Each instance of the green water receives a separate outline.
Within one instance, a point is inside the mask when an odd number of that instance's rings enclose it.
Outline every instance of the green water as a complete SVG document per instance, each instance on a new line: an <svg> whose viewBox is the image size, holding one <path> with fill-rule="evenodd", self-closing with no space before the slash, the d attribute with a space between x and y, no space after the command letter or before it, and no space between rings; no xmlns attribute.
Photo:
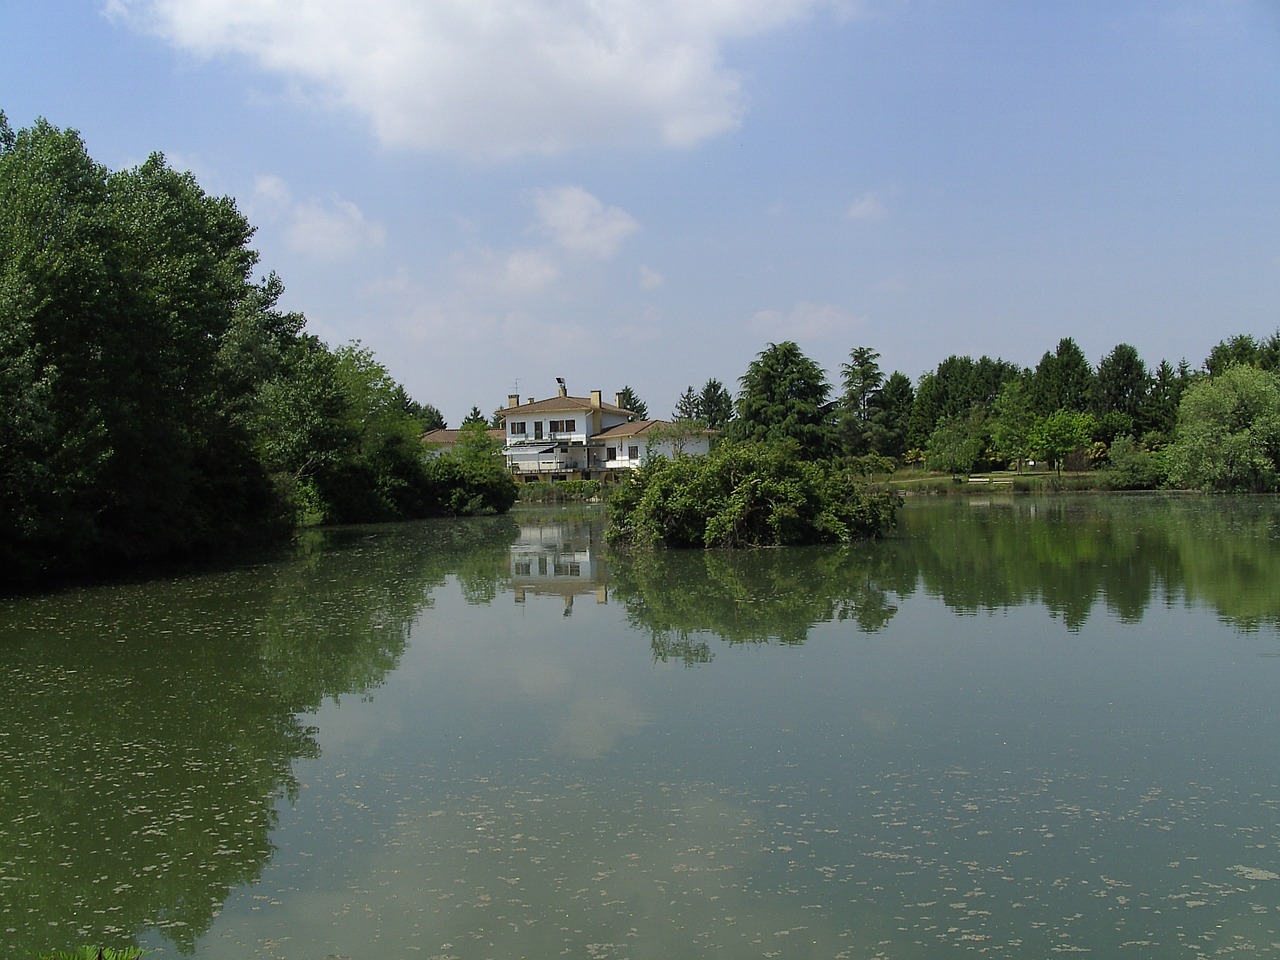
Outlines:
<svg viewBox="0 0 1280 960"><path fill-rule="evenodd" d="M292 554L229 570L136 585L88 588L0 606L0 956L84 943L139 944L157 956L323 958L1038 957L1085 951L1104 957L1280 955L1280 501L1171 498L995 499L986 502L911 501L894 540L855 548L613 556L603 550L599 514L551 509L489 520L346 530L308 537Z"/></svg>

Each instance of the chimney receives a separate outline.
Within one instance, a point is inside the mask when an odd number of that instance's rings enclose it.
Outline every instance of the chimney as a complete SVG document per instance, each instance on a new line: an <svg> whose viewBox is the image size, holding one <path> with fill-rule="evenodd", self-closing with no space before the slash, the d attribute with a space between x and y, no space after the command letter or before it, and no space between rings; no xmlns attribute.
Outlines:
<svg viewBox="0 0 1280 960"><path fill-rule="evenodd" d="M565 380L563 378L557 377L558 389L558 395L563 398L567 396L567 388Z"/></svg>
<svg viewBox="0 0 1280 960"><path fill-rule="evenodd" d="M507 404L508 408L513 408L520 405L519 394L509 394L507 398Z"/></svg>
<svg viewBox="0 0 1280 960"><path fill-rule="evenodd" d="M602 395L599 389L590 391L591 416L591 436L597 434L601 431L603 423L602 412Z"/></svg>
<svg viewBox="0 0 1280 960"><path fill-rule="evenodd" d="M622 407L622 395L621 391L615 393L615 406Z"/></svg>
<svg viewBox="0 0 1280 960"><path fill-rule="evenodd" d="M600 390L592 390L590 396L591 405L593 409L599 409L602 404L602 394Z"/></svg>

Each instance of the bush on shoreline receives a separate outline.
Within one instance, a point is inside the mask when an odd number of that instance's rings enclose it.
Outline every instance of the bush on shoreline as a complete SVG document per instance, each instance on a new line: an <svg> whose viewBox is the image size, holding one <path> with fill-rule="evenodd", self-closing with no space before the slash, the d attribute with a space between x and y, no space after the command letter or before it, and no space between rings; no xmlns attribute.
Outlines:
<svg viewBox="0 0 1280 960"><path fill-rule="evenodd" d="M841 542L880 537L894 525L901 496L895 492L869 490L862 477L838 461L797 459L796 451L784 444L724 444L705 457L654 458L620 486L609 501L609 538L615 542L649 546L688 547L728 547L773 546Z"/></svg>

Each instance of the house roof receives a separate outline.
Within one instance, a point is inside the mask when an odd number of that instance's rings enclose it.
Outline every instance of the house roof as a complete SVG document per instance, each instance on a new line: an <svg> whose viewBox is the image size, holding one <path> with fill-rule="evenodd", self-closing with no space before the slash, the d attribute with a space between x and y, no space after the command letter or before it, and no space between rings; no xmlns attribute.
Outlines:
<svg viewBox="0 0 1280 960"><path fill-rule="evenodd" d="M426 432L421 438L424 443L450 446L456 443L462 431L458 429L437 429ZM500 428L490 428L485 431L486 435L500 442L505 441L505 431Z"/></svg>
<svg viewBox="0 0 1280 960"><path fill-rule="evenodd" d="M613 439L639 436L647 433L655 427L670 427L675 425L672 421L657 419L633 421L610 427L595 435L594 439ZM716 432L705 428L693 431L693 433L710 436Z"/></svg>
<svg viewBox="0 0 1280 960"><path fill-rule="evenodd" d="M588 413L595 409L590 398L567 396L550 398L509 407L500 408L495 412L504 417L510 417L514 415L528 415L557 412L579 412ZM601 402L599 409L607 413L627 417L634 416L634 412L607 402Z"/></svg>

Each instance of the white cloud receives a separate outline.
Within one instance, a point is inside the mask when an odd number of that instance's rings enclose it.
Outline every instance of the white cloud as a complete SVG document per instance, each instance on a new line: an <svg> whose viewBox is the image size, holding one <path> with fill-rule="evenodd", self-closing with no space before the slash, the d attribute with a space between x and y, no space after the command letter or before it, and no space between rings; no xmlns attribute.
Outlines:
<svg viewBox="0 0 1280 960"><path fill-rule="evenodd" d="M848 330L857 324L858 318L846 309L839 306L802 301L795 304L787 314L773 309L759 311L750 319L753 329L773 342L785 340L818 339Z"/></svg>
<svg viewBox="0 0 1280 960"><path fill-rule="evenodd" d="M605 4L588 0L365 0L359 4L344 0L106 0L106 15L156 34L174 46L202 57L239 56L276 75L316 103L353 109L366 116L383 144L487 156L556 152L586 145L654 144L684 147L737 127L745 110L741 78L724 65L722 49L726 41L761 34L822 8L844 6L827 0L613 0Z"/></svg>
<svg viewBox="0 0 1280 960"><path fill-rule="evenodd" d="M612 207L606 208L600 200L580 187L562 186L555 189L535 192L534 204L539 216L539 229L565 250L602 259L610 258L624 239L640 228L636 220L620 208Z"/></svg>
<svg viewBox="0 0 1280 960"><path fill-rule="evenodd" d="M385 231L381 224L368 220L356 204L334 196L325 201L313 199L295 203L290 187L284 179L274 175L261 175L256 178L248 206L251 214L283 225L285 240L291 250L319 260L334 260L353 255L361 249L381 246L385 240Z"/></svg>
<svg viewBox="0 0 1280 960"><path fill-rule="evenodd" d="M504 286L507 290L519 293L526 292L533 292L546 288L557 280L560 275L559 267L547 251L535 249L524 249L511 252L506 259L504 278Z"/></svg>
<svg viewBox="0 0 1280 960"><path fill-rule="evenodd" d="M647 290L652 290L660 288L665 285L665 279L662 274L645 265L639 266L640 284L641 288Z"/></svg>
<svg viewBox="0 0 1280 960"><path fill-rule="evenodd" d="M847 212L847 218L854 220L871 220L883 218L888 212L876 193L869 192L854 202Z"/></svg>

